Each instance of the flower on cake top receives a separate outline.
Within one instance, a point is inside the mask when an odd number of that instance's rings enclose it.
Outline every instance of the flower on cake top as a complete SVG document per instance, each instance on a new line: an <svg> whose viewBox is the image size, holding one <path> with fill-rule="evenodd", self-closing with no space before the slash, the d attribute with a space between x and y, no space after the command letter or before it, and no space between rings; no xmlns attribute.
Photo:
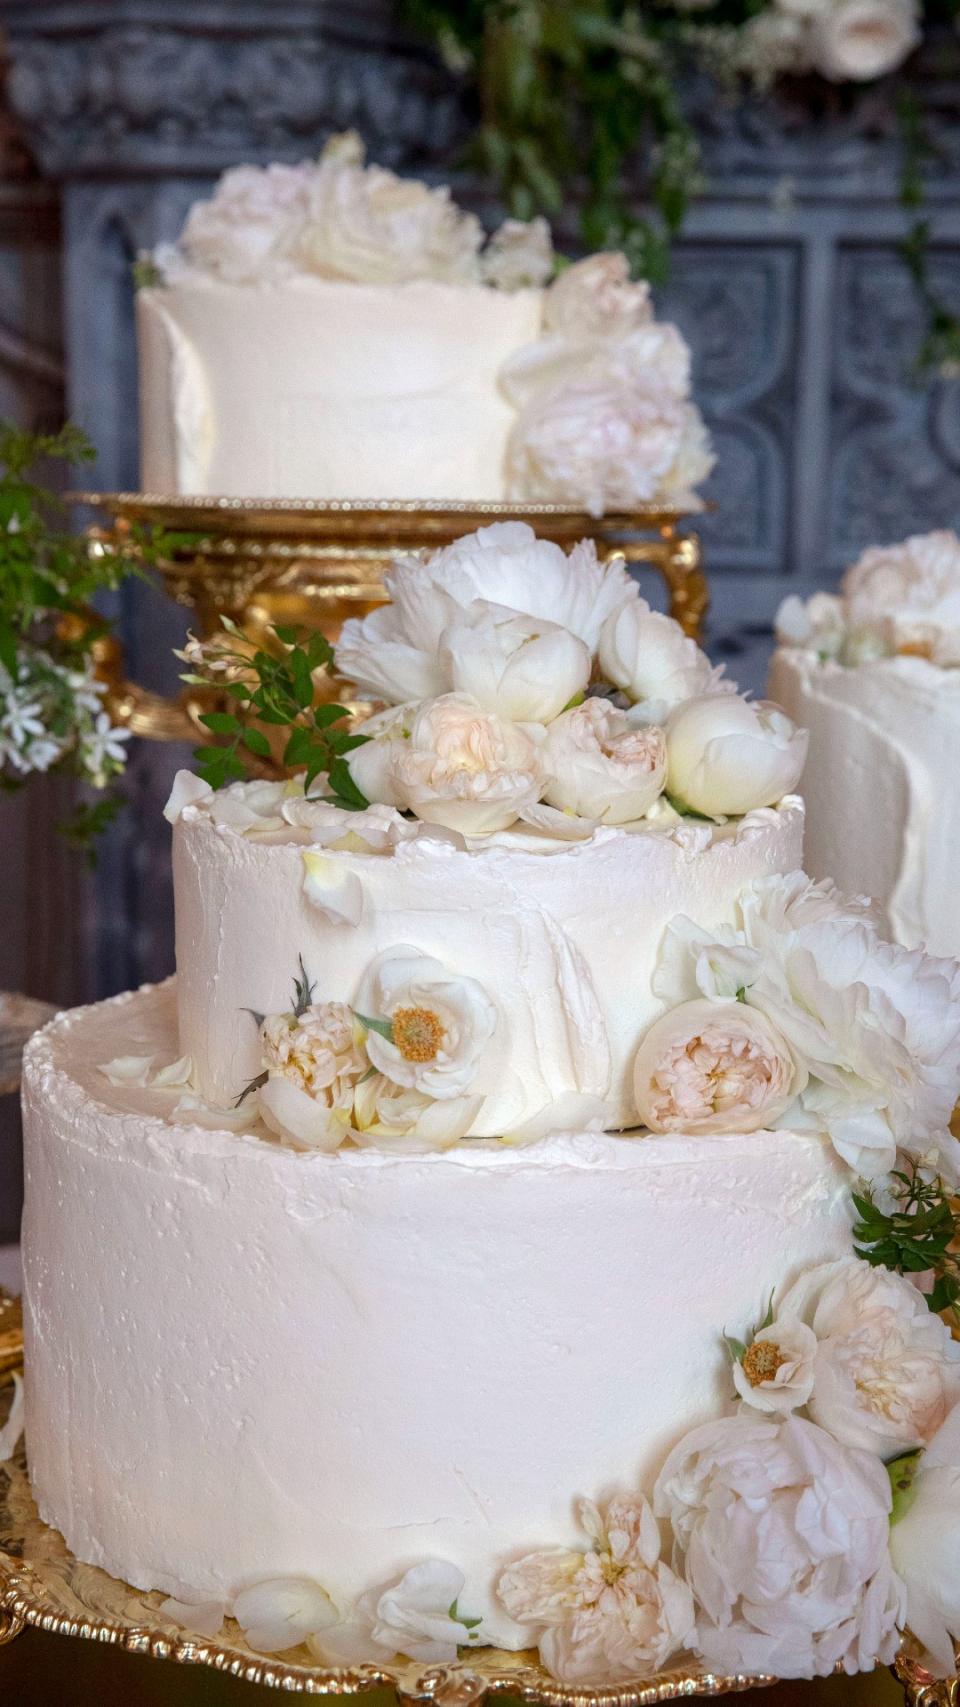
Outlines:
<svg viewBox="0 0 960 1707"><path fill-rule="evenodd" d="M497 1595L508 1615L535 1633L544 1666L561 1682L577 1685L624 1683L660 1672L675 1653L691 1645L695 1606L688 1586L662 1559L659 1527L647 1501L636 1495L621 1493L612 1498L603 1510L585 1499L578 1504L578 1518L589 1544L581 1550L550 1549L530 1554L508 1565L497 1580Z"/></svg>
<svg viewBox="0 0 960 1707"><path fill-rule="evenodd" d="M651 610L619 558L601 563L591 542L583 541L568 554L521 523L503 523L481 529L430 556L399 559L385 577L391 603L345 625L334 652L337 670L360 690L389 703L363 726L369 741L349 754L350 773L363 795L470 838L495 833L524 819L548 835L568 834L570 826L649 822L662 813L664 789L674 798L671 821L686 811L720 819L776 803L794 788L803 764L807 738L775 707L748 704L673 619Z"/></svg>
<svg viewBox="0 0 960 1707"><path fill-rule="evenodd" d="M947 1131L960 1084L960 966L882 941L864 903L846 900L828 883L815 885L801 873L755 880L741 892L734 925L710 931L681 916L666 926L653 987L671 1010L662 1049L655 1026L638 1055L638 1094L659 1125L690 1131L690 1120L709 1121L724 1109L735 1129L734 1105L721 1096L739 1059L744 1115L762 1105L768 1084L772 1113L787 1087L786 1061L798 1063L794 1100L778 1112L777 1124L824 1134L855 1172L873 1180L889 1172L899 1154L938 1153L941 1167L953 1175L957 1145ZM762 1015L770 1031L765 1049L754 1037L755 1060L734 1054L731 1003ZM717 1010L716 1032L705 1042L704 999Z"/></svg>
<svg viewBox="0 0 960 1707"><path fill-rule="evenodd" d="M942 667L960 666L960 537L952 530L940 530L912 537L898 545L870 548L844 573L839 596L819 593L805 602L793 595L783 603L777 617L777 635L782 645L801 648L816 654L822 661L854 666L896 655L921 656Z"/></svg>

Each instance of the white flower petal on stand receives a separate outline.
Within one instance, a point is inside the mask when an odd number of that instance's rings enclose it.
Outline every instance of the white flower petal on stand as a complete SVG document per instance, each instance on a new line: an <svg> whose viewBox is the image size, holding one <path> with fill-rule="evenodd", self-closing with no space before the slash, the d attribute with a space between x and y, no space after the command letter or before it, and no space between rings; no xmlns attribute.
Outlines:
<svg viewBox="0 0 960 1707"><path fill-rule="evenodd" d="M184 809L212 795L213 791L210 784L182 768L176 773L170 795L163 811L164 818L172 825L178 821Z"/></svg>
<svg viewBox="0 0 960 1707"><path fill-rule="evenodd" d="M736 694L711 694L686 701L671 714L666 726L667 762L667 790L674 799L707 816L742 815L754 808L773 805L794 790L806 757L808 736L778 708L765 702L750 702Z"/></svg>
<svg viewBox="0 0 960 1707"><path fill-rule="evenodd" d="M708 693L735 691L732 684L723 683L723 669L712 665L706 655L672 618L651 609L645 600L637 599L609 616L601 632L598 657L604 676L636 703L652 702L651 717L657 722L684 701Z"/></svg>
<svg viewBox="0 0 960 1707"><path fill-rule="evenodd" d="M816 1334L800 1320L778 1315L775 1322L755 1332L742 1361L734 1361L732 1371L735 1388L741 1399L756 1410L783 1415L806 1405L814 1386L814 1364L817 1348Z"/></svg>
<svg viewBox="0 0 960 1707"><path fill-rule="evenodd" d="M24 1430L24 1391L21 1376L15 1371L13 1375L13 1396L7 1418L0 1430L0 1465L12 1461Z"/></svg>
<svg viewBox="0 0 960 1707"><path fill-rule="evenodd" d="M427 1664L451 1663L457 1658L458 1648L471 1642L471 1629L450 1614L466 1584L463 1571L441 1560L427 1560L410 1568L393 1584L366 1593L356 1604L355 1621L369 1628L372 1639L389 1657L398 1652Z"/></svg>
<svg viewBox="0 0 960 1707"><path fill-rule="evenodd" d="M386 1036L373 1026L366 1034L366 1050L373 1065L393 1083L441 1100L464 1096L472 1090L481 1060L498 1021L497 1009L477 980L450 972L440 962L411 947L399 945L377 957L361 980L354 1006L361 1024L370 1020L388 1023L392 1035Z"/></svg>
<svg viewBox="0 0 960 1707"><path fill-rule="evenodd" d="M182 1628L194 1634L215 1638L220 1634L227 1614L226 1604L223 1600L201 1599L190 1601L169 1597L160 1604L160 1613Z"/></svg>
<svg viewBox="0 0 960 1707"><path fill-rule="evenodd" d="M241 1626L249 1646L261 1653L283 1652L304 1642L309 1637L339 1622L339 1613L330 1598L319 1584L307 1578L290 1577L268 1580L245 1589L234 1599L232 1615Z"/></svg>
<svg viewBox="0 0 960 1707"><path fill-rule="evenodd" d="M955 1405L918 1460L906 1465L905 1494L895 1496L889 1548L893 1565L907 1587L907 1625L924 1650L923 1663L937 1676L949 1677L956 1673L955 1644L960 1644L960 1405ZM903 1467L895 1464L890 1471L895 1488Z"/></svg>
<svg viewBox="0 0 960 1707"><path fill-rule="evenodd" d="M787 1042L765 1016L735 999L723 1002L700 998L666 1011L645 1033L634 1061L634 1097L641 1121L655 1132L685 1132L695 1134L750 1132L775 1125L806 1084L806 1072Z"/></svg>
<svg viewBox="0 0 960 1707"><path fill-rule="evenodd" d="M342 1117L340 1109L328 1107L325 1103L310 1095L282 1074L272 1074L257 1093L259 1110L264 1122L276 1133L302 1147L330 1152L336 1150L350 1133L349 1118Z"/></svg>
<svg viewBox="0 0 960 1707"><path fill-rule="evenodd" d="M470 610L459 615L441 635L439 658L448 689L470 695L483 707L515 722L545 724L557 717L571 701L586 690L591 674L591 654L583 641L560 625L477 600Z"/></svg>
<svg viewBox="0 0 960 1707"><path fill-rule="evenodd" d="M363 915L364 904L363 889L359 877L335 857L312 849L304 849L302 857L305 870L302 887L306 900L332 922L358 926Z"/></svg>
<svg viewBox="0 0 960 1707"><path fill-rule="evenodd" d="M548 727L540 752L545 775L544 798L550 805L583 818L612 823L634 822L642 818L662 792L666 769L666 752L663 732L656 726L633 728L624 713L603 698L592 697L558 716Z"/></svg>

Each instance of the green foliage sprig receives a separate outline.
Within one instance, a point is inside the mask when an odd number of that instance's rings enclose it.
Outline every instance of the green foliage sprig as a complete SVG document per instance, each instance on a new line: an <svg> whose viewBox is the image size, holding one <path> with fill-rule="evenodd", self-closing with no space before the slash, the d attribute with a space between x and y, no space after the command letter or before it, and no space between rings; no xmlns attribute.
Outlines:
<svg viewBox="0 0 960 1707"><path fill-rule="evenodd" d="M931 236L929 219L925 215L925 169L937 161L937 152L930 139L919 103L912 92L906 92L898 103L903 151L900 193L901 205L912 218L909 230L899 246L899 252L913 281L925 318L925 328L918 356L919 370L955 376L960 372L960 319L934 287L930 273L929 258Z"/></svg>
<svg viewBox="0 0 960 1707"><path fill-rule="evenodd" d="M859 1218L853 1229L856 1254L875 1267L884 1266L901 1274L933 1273L935 1279L926 1301L933 1312L950 1311L959 1324L960 1318L956 1307L960 1294L960 1220L954 1203L939 1176L928 1177L918 1167L909 1172L897 1170L891 1174L896 1207L888 1212L875 1203L871 1187L864 1185L852 1195Z"/></svg>
<svg viewBox="0 0 960 1707"><path fill-rule="evenodd" d="M190 684L215 685L232 703L232 709L203 713L200 720L213 735L224 737L224 741L199 747L195 753L200 776L216 789L249 774L249 760L272 761L273 749L263 726L288 730L280 763L285 770L303 772L305 791L321 773L327 776L327 798L349 810L363 810L369 803L351 776L345 755L369 739L342 726L351 713L340 704L316 703L315 673L333 665L333 647L322 634L279 625L270 630L278 645L275 653L262 648L250 652L241 630L229 618L221 618L225 631L239 643L233 647L219 640L206 643L192 642L181 656L202 666L204 673L188 672L182 678Z"/></svg>

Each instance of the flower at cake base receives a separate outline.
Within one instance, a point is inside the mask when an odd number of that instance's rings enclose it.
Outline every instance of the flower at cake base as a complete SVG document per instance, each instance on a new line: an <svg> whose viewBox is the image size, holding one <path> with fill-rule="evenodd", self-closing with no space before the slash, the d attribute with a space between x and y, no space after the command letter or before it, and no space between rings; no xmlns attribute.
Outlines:
<svg viewBox="0 0 960 1707"><path fill-rule="evenodd" d="M671 1009L652 1024L640 1044L634 1063L634 1098L640 1118L654 1132L679 1131L694 1134L751 1132L776 1123L803 1087L806 1075L783 1036L763 1015L736 1001L698 999Z"/></svg>
<svg viewBox="0 0 960 1707"><path fill-rule="evenodd" d="M661 1536L650 1506L641 1498L624 1494L613 1498L602 1513L592 1502L581 1501L577 1515L590 1544L582 1551L552 1549L530 1554L505 1567L497 1583L497 1595L509 1616L534 1630L544 1665L559 1681L576 1685L625 1683L660 1671L673 1655L690 1644L694 1621L693 1599L685 1583L661 1559Z"/></svg>
<svg viewBox="0 0 960 1707"><path fill-rule="evenodd" d="M903 62L919 41L918 12L914 0L833 0L830 4L816 6L812 14L809 40L812 65L821 75L835 82L872 81L888 74Z"/></svg>
<svg viewBox="0 0 960 1707"><path fill-rule="evenodd" d="M871 1267L854 1255L807 1270L778 1303L777 1320L807 1323L815 1336L814 1379L808 1410L811 1419L845 1445L869 1451L887 1459L924 1444L934 1435L960 1394L960 1348L939 1316L930 1311L924 1296L911 1281L891 1271Z"/></svg>
<svg viewBox="0 0 960 1707"><path fill-rule="evenodd" d="M608 618L600 635L598 656L603 675L644 710L648 721L661 723L676 706L695 697L718 692L736 692L732 684L722 684L722 667L714 667L695 641L683 633L678 623L653 609L640 598L624 606Z"/></svg>
<svg viewBox="0 0 960 1707"><path fill-rule="evenodd" d="M324 1590L310 1578L291 1577L272 1579L253 1585L240 1593L234 1600L232 1615L241 1626L249 1646L261 1653L283 1652L300 1644L339 1621L338 1611Z"/></svg>
<svg viewBox="0 0 960 1707"><path fill-rule="evenodd" d="M675 1568L683 1574L697 1603L696 1648L711 1668L724 1673L770 1673L784 1678L828 1676L839 1663L848 1673L893 1661L904 1616L904 1591L887 1557L891 1491L885 1468L875 1456L842 1447L816 1425L792 1416L776 1422L742 1412L692 1430L669 1455L654 1490L654 1510L672 1524Z"/></svg>
<svg viewBox="0 0 960 1707"><path fill-rule="evenodd" d="M786 1414L805 1405L813 1388L814 1362L817 1346L816 1335L803 1323L795 1319L779 1319L754 1333L741 1358L734 1359L732 1370L735 1389L742 1400L754 1409L769 1413Z"/></svg>
<svg viewBox="0 0 960 1707"><path fill-rule="evenodd" d="M250 166L233 167L222 175L210 200L193 203L180 239L180 248L192 265L230 284L284 278L291 270L291 252L307 207L308 190L313 168L307 163L297 166L274 164L263 169Z"/></svg>
<svg viewBox="0 0 960 1707"><path fill-rule="evenodd" d="M514 722L545 724L556 718L574 698L584 693L591 675L591 654L582 640L559 625L478 600L468 611L462 613L442 632L438 659L448 688L471 695L482 707Z"/></svg>
<svg viewBox="0 0 960 1707"><path fill-rule="evenodd" d="M415 1089L397 1085L380 1072L358 1083L354 1101L352 1138L358 1146L380 1148L400 1153L418 1153L449 1148L466 1135L478 1115L483 1099L478 1096L462 1096L439 1101Z"/></svg>
<svg viewBox="0 0 960 1707"><path fill-rule="evenodd" d="M677 803L709 817L738 816L756 808L775 804L796 787L806 757L808 738L779 708L766 702L749 702L736 693L714 693L686 701L671 714L666 726L668 792Z"/></svg>
<svg viewBox="0 0 960 1707"><path fill-rule="evenodd" d="M890 1547L892 1563L907 1587L907 1625L924 1650L923 1661L935 1675L952 1676L958 1671L954 1643L960 1644L960 1405L953 1408L923 1453L891 1463L888 1468L894 1494Z"/></svg>
<svg viewBox="0 0 960 1707"><path fill-rule="evenodd" d="M268 1079L258 1090L259 1110L266 1124L278 1134L304 1147L335 1150L349 1134L355 1087L370 1065L357 1035L352 1011L345 1003L329 1002L311 1005L302 1012L267 1016L261 1028L262 1063Z"/></svg>
<svg viewBox="0 0 960 1707"><path fill-rule="evenodd" d="M358 989L355 1005L356 1020L366 1029L366 1050L372 1064L394 1084L439 1101L463 1097L469 1092L497 1022L497 1011L481 984L472 978L452 974L437 960L405 945L379 955L368 969Z"/></svg>
<svg viewBox="0 0 960 1707"><path fill-rule="evenodd" d="M396 1582L361 1595L348 1619L322 1630L307 1640L312 1651L319 1657L340 1664L383 1663L400 1653L426 1664L453 1663L460 1648L479 1642L478 1619L465 1618L457 1609L466 1578L458 1568L441 1560L427 1560L408 1569Z"/></svg>
<svg viewBox="0 0 960 1707"><path fill-rule="evenodd" d="M450 693L422 704L413 715L407 741L389 743L389 780L397 801L425 821L470 835L482 835L507 828L516 821L521 809L539 801L544 784L539 750L529 735L522 729L483 709L471 695Z"/></svg>
<svg viewBox="0 0 960 1707"><path fill-rule="evenodd" d="M663 731L655 726L634 727L625 713L600 697L591 697L559 716L549 726L540 752L546 776L544 798L552 806L585 818L612 824L641 819L662 792L666 769L666 756Z"/></svg>
<svg viewBox="0 0 960 1707"><path fill-rule="evenodd" d="M480 259L481 274L484 282L499 289L511 291L545 285L554 269L555 257L549 225L543 217L537 217L530 221L506 219L488 240Z"/></svg>

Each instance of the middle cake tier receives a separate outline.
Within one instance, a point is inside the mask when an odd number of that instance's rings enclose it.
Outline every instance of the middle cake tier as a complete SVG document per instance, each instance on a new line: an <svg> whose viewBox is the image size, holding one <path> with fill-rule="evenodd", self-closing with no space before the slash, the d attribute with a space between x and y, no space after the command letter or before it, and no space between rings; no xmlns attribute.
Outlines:
<svg viewBox="0 0 960 1707"><path fill-rule="evenodd" d="M652 984L664 927L681 915L709 928L733 922L736 900L751 880L797 870L801 864L803 807L795 796L722 826L692 822L632 831L602 826L585 840L567 843L522 828L487 837L478 849L380 806L364 814L330 846L329 809L277 784L240 784L185 805L174 828L174 863L180 1047L192 1060L194 1087L213 1104L232 1104L261 1070L260 1016L288 1011L295 977L316 985L317 999L361 1005L364 984L379 956L406 947L432 958L451 975L477 981L497 1012L475 1086L484 1097L470 1135L505 1136L572 1097L591 1099L606 1130L624 1129L637 1122L630 1071L640 1038L663 1007Z"/></svg>

